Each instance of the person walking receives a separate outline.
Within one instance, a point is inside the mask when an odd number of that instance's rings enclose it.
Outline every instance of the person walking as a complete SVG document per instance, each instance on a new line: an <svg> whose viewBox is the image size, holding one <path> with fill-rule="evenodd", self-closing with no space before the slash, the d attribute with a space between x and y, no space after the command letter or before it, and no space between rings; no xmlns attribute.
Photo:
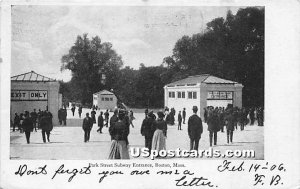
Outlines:
<svg viewBox="0 0 300 189"><path fill-rule="evenodd" d="M58 116L59 124L62 125L62 111L63 111L61 107L58 111Z"/></svg>
<svg viewBox="0 0 300 189"><path fill-rule="evenodd" d="M230 108L228 111L228 113L225 118L225 121L227 133L227 141L228 145L230 141L232 144L233 139L233 136L234 126L235 128L234 123L234 118L232 109Z"/></svg>
<svg viewBox="0 0 300 189"><path fill-rule="evenodd" d="M63 109L62 110L62 121L64 126L66 126L67 112L66 108L65 108Z"/></svg>
<svg viewBox="0 0 300 189"><path fill-rule="evenodd" d="M182 120L181 111L179 111L178 116L178 130L182 130L181 127Z"/></svg>
<svg viewBox="0 0 300 189"><path fill-rule="evenodd" d="M154 116L153 111L150 111L147 115L145 119L143 120L141 128L141 135L145 137L145 147L149 149L149 153L152 147L152 141L155 130L153 124L155 120L155 114Z"/></svg>
<svg viewBox="0 0 300 189"><path fill-rule="evenodd" d="M71 109L73 117L74 117L75 110L76 108L74 104Z"/></svg>
<svg viewBox="0 0 300 189"><path fill-rule="evenodd" d="M220 121L217 114L217 109L213 110L212 110L208 112L207 121L208 128L209 134L210 147L211 145L212 147L212 141L214 141L214 145L217 145L217 133L220 129L219 124Z"/></svg>
<svg viewBox="0 0 300 189"><path fill-rule="evenodd" d="M95 117L96 113L96 112L94 108L93 108L91 112L91 118L93 122L93 124L96 123L96 115Z"/></svg>
<svg viewBox="0 0 300 189"><path fill-rule="evenodd" d="M188 133L190 140L190 150L196 150L198 151L199 142L201 138L201 135L203 131L202 121L200 117L197 114L198 108L197 106L193 106L192 111L193 111L193 115L189 117L188 122Z"/></svg>
<svg viewBox="0 0 300 189"><path fill-rule="evenodd" d="M99 116L98 117L98 125L99 129L96 131L102 133L102 129L104 125L104 120L102 114L103 116L103 112L101 111Z"/></svg>
<svg viewBox="0 0 300 189"><path fill-rule="evenodd" d="M135 118L133 114L133 112L131 109L129 112L129 122L132 127L133 128L134 128L133 121Z"/></svg>
<svg viewBox="0 0 300 189"><path fill-rule="evenodd" d="M183 109L182 115L183 119L183 124L185 124L186 116L186 109L184 107Z"/></svg>
<svg viewBox="0 0 300 189"><path fill-rule="evenodd" d="M125 122L125 111L123 110L119 110L118 117L118 121L116 122L112 125L110 125L109 130L112 140L108 156L108 159L129 159L129 155L127 141L128 133L129 135L128 129Z"/></svg>
<svg viewBox="0 0 300 189"><path fill-rule="evenodd" d="M164 121L164 116L165 116L163 112L162 111L158 111L160 112L157 112L158 118L155 122L154 120L153 126L155 130L154 135L153 133L152 145L152 149L155 150L159 151L162 150L166 150L166 146L167 130L167 124L165 120Z"/></svg>
<svg viewBox="0 0 300 189"><path fill-rule="evenodd" d="M33 126L36 133L37 131L37 119L38 115L35 108L33 111L33 112L30 113L31 118L33 123Z"/></svg>
<svg viewBox="0 0 300 189"><path fill-rule="evenodd" d="M104 114L105 118L105 126L108 127L109 115L109 113L108 108Z"/></svg>
<svg viewBox="0 0 300 189"><path fill-rule="evenodd" d="M47 141L50 142L50 133L53 129L52 119L50 113L46 111L42 114L42 116L40 121L40 125L42 132L42 138L44 143L46 143L46 134L47 136Z"/></svg>
<svg viewBox="0 0 300 189"><path fill-rule="evenodd" d="M14 133L16 126L19 130L20 126L20 118L18 114L16 112L15 115L13 125L13 131Z"/></svg>
<svg viewBox="0 0 300 189"><path fill-rule="evenodd" d="M82 107L81 105L78 109L79 118L81 118L82 111Z"/></svg>
<svg viewBox="0 0 300 189"><path fill-rule="evenodd" d="M30 142L30 134L33 130L33 124L32 120L29 116L29 112L27 111L25 111L25 117L22 123L22 126L23 130L25 133L27 144L31 143Z"/></svg>
<svg viewBox="0 0 300 189"><path fill-rule="evenodd" d="M84 142L88 142L90 139L90 132L92 128L93 124L93 120L89 117L89 113L86 113L86 116L83 120L82 129L83 127L84 133Z"/></svg>

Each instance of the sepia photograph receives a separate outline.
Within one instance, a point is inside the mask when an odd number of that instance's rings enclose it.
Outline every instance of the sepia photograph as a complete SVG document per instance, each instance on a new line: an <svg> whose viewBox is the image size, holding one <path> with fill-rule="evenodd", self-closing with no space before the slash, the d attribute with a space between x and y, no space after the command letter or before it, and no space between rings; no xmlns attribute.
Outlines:
<svg viewBox="0 0 300 189"><path fill-rule="evenodd" d="M235 6L71 6L33 5L12 5L11 10L11 71L10 122L10 160L65 160L146 159L228 159L264 160L264 146L265 30L265 8L261 6L239 7Z"/></svg>

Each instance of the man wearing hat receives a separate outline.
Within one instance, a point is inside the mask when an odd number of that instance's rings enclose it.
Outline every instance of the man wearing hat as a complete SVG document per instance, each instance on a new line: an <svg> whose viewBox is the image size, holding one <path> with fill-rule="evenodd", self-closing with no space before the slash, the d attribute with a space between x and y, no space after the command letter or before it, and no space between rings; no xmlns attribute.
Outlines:
<svg viewBox="0 0 300 189"><path fill-rule="evenodd" d="M197 114L198 109L197 106L193 106L192 111L193 109L193 115L189 117L188 122L188 133L190 140L190 150L198 150L199 141L201 137L201 135L203 131L202 121L200 117Z"/></svg>
<svg viewBox="0 0 300 189"><path fill-rule="evenodd" d="M147 115L145 119L143 120L141 128L141 133L145 138L145 147L149 149L150 152L152 145L152 141L153 135L155 131L153 124L155 120L155 114L154 116L153 111L150 111Z"/></svg>
<svg viewBox="0 0 300 189"><path fill-rule="evenodd" d="M88 142L90 138L90 132L92 128L93 124L93 121L91 117L89 117L89 113L86 113L86 117L84 118L82 127L84 131L84 142Z"/></svg>

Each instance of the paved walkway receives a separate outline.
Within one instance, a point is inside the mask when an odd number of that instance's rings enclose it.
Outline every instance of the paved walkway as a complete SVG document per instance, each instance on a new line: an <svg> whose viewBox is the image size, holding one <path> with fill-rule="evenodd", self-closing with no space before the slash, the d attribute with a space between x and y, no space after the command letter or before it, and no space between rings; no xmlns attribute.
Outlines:
<svg viewBox="0 0 300 189"><path fill-rule="evenodd" d="M76 160L87 160L106 159L110 145L110 136L108 132L108 128L105 127L102 134L95 132L98 128L95 123L91 133L90 142L86 143L83 142L83 130L81 129L82 119L79 118L77 114L77 109L74 118L71 114L70 110L68 110L68 117L67 126L56 126L51 133L50 143L43 143L42 138L41 130L31 133L31 143L27 145L24 133L16 132L11 132L11 159L53 159ZM213 148L223 152L226 150L234 150L239 149L244 150L255 150L255 159L264 159L264 142L263 138L264 128L257 126L247 126L244 131L238 130L234 132L233 140L233 144L227 145L226 142L226 133L218 132L218 145ZM189 149L189 139L187 133L187 126L185 123L182 127L183 130L177 130L177 126L168 126L167 149L174 149L178 148L183 149ZM130 133L129 137L130 147L144 147L144 139L140 133L140 127L145 114L141 113L134 113L135 118L134 123L135 127L130 129ZM209 147L209 138L206 124L204 124L204 130L199 145L199 149L207 150ZM87 112L91 110L84 109L82 116ZM113 114L110 111L110 116ZM98 110L97 115L98 117L99 112Z"/></svg>

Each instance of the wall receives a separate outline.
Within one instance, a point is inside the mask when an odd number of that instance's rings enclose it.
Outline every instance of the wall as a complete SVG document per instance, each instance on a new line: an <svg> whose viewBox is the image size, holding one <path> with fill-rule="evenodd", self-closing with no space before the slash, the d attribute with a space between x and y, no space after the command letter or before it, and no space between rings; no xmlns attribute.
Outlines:
<svg viewBox="0 0 300 189"><path fill-rule="evenodd" d="M102 94L103 95L99 94L98 95L98 108L105 110L103 109L107 110L105 109L114 110L115 108L116 106L117 108L117 99L115 95L110 95L106 94L108 95ZM113 98L113 101L102 101L102 98Z"/></svg>
<svg viewBox="0 0 300 189"><path fill-rule="evenodd" d="M200 86L198 85L194 85L196 86L183 86L167 87L163 88L165 89L165 106L167 106L170 110L173 106L174 107L176 111L176 115L175 119L177 120L177 114L180 110L182 113L183 108L186 108L187 117L186 119L193 114L192 109L193 106L197 106L199 110L200 108ZM197 99L188 99L188 93L189 91L193 91L197 92ZM177 93L179 91L185 92L185 98L178 98ZM175 98L169 98L169 92L175 92ZM200 115L199 111L198 110L198 115Z"/></svg>

